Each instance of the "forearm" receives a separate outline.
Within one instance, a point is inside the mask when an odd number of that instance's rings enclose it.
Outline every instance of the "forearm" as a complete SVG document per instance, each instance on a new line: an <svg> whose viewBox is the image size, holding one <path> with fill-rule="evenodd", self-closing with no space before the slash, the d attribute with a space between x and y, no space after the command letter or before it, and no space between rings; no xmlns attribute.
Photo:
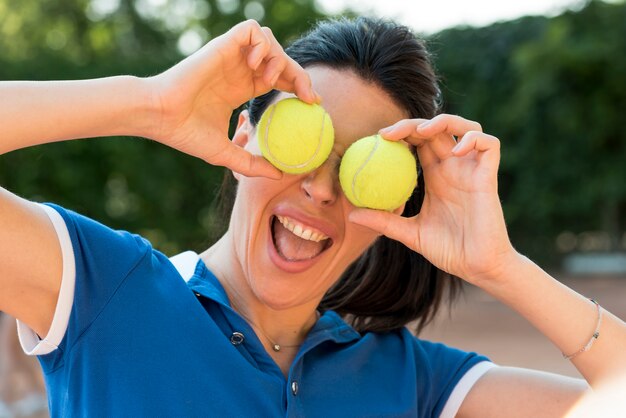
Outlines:
<svg viewBox="0 0 626 418"><path fill-rule="evenodd" d="M485 280L483 288L489 293L521 314L546 336L564 353L568 355L575 353L589 341L596 327L598 321L597 308L590 300L562 284L525 257L516 253L506 270L490 280ZM590 350L578 354L571 360L590 385L592 386L618 375L626 373L626 323L603 309L603 315L599 338L594 343Z"/></svg>
<svg viewBox="0 0 626 418"><path fill-rule="evenodd" d="M0 82L0 124L2 131L0 138L0 155L14 150L44 143L81 138L119 135L146 136L154 129L156 104L152 100L144 80L129 75L98 79L74 81L16 81Z"/></svg>

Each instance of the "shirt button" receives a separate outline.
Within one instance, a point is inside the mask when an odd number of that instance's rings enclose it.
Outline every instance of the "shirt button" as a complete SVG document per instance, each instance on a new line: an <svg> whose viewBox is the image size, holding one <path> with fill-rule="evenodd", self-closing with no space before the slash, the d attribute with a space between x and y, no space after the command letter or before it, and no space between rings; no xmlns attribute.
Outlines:
<svg viewBox="0 0 626 418"><path fill-rule="evenodd" d="M233 332L230 338L231 343L236 346L241 344L244 342L245 338L243 334L239 332Z"/></svg>
<svg viewBox="0 0 626 418"><path fill-rule="evenodd" d="M297 395L299 387L297 381L293 381L291 385L292 394L295 396Z"/></svg>

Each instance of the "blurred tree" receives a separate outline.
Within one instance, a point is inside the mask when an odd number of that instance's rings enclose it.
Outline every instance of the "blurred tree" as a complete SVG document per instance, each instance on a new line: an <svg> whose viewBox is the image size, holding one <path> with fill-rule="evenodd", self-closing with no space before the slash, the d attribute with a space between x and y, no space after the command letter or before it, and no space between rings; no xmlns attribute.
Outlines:
<svg viewBox="0 0 626 418"><path fill-rule="evenodd" d="M469 28L444 31L432 39L439 71L443 76L443 89L447 111L480 121L484 129L502 140L502 160L500 176L500 191L513 243L524 252L545 263L556 264L555 238L562 231L604 230L612 236L613 250L618 250L619 238L626 226L626 137L621 126L626 102L626 5L591 1L580 10L549 19L542 17L528 17L479 29Z"/></svg>
<svg viewBox="0 0 626 418"><path fill-rule="evenodd" d="M518 49L514 55L512 66L519 76L508 120L509 129L517 132L516 159L511 168L518 173L519 180L510 192L509 205L514 208L533 208L530 214L524 216L544 232L554 236L565 227L575 230L603 230L612 237L612 250L617 250L621 233L626 227L626 136L621 124L625 114L626 102L626 7L594 1L579 13L568 13L552 20L542 36ZM539 168L536 170L524 170L524 166ZM523 120L512 115L524 114Z"/></svg>

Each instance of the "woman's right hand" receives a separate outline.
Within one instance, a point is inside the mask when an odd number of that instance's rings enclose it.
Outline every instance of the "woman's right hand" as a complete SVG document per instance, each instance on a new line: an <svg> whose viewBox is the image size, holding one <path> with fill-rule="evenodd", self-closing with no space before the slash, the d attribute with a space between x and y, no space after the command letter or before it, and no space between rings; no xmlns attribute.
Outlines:
<svg viewBox="0 0 626 418"><path fill-rule="evenodd" d="M250 20L236 25L226 33L212 40L199 50L162 74L146 79L159 114L156 124L146 136L186 153L202 159L211 164L225 166L246 176L264 176L278 179L282 174L262 157L253 155L232 143L228 137L229 122L233 111L248 100L265 93L273 88L296 93L302 100L311 103L320 101L318 95L312 90L310 78L301 66L285 54L269 28L261 27L256 21Z"/></svg>
<svg viewBox="0 0 626 418"><path fill-rule="evenodd" d="M231 142L227 136L232 111L251 98L275 88L296 93L303 100L311 103L320 100L311 89L311 82L306 72L285 54L269 29L260 27L255 21L247 21L236 26L162 74L145 79L123 76L89 80L32 82L28 81L0 81L0 124L2 131L0 142L0 155L14 150L57 141L118 135L142 136L150 138L216 165L222 165L247 176L281 177L282 173L260 156L254 156ZM42 207L19 197L0 187L0 310L8 313L26 324L42 336L47 335L55 312L63 271L63 259L56 230Z"/></svg>

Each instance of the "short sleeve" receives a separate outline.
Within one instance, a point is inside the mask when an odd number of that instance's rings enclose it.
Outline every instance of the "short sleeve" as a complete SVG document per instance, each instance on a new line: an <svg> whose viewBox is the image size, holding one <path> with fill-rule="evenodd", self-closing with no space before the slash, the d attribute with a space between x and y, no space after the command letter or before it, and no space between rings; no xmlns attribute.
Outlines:
<svg viewBox="0 0 626 418"><path fill-rule="evenodd" d="M53 204L46 204L46 210L54 225L61 244L63 256L63 275L60 296L50 332L64 329L54 322L64 315L60 311L70 306L68 318L64 320L67 324L63 336L54 336L55 342L47 337L39 342L50 345L40 356L44 369L57 367L62 360L63 353L69 350L76 342L85 333L114 296L117 289L151 249L150 243L138 236L124 231L114 230L94 220ZM23 346L26 339L30 339L32 345L32 333L20 331ZM72 301L61 300L69 294ZM51 207L60 217L50 213ZM67 244L69 238L71 249ZM70 292L72 284L74 292ZM73 262L73 266L67 264Z"/></svg>
<svg viewBox="0 0 626 418"><path fill-rule="evenodd" d="M453 417L467 394L475 382L486 372L494 366L487 357L471 352L467 352L441 344L416 339L418 350L424 369L423 381L424 399L428 400L429 416L438 417Z"/></svg>
<svg viewBox="0 0 626 418"><path fill-rule="evenodd" d="M46 336L42 338L26 324L17 319L17 329L22 349L26 355L42 355L50 353L58 348L66 332L72 307L75 287L75 263L71 240L64 220L56 210L49 206L41 204L42 208L48 216L55 230L61 250L62 258L62 271L61 284L52 323Z"/></svg>

